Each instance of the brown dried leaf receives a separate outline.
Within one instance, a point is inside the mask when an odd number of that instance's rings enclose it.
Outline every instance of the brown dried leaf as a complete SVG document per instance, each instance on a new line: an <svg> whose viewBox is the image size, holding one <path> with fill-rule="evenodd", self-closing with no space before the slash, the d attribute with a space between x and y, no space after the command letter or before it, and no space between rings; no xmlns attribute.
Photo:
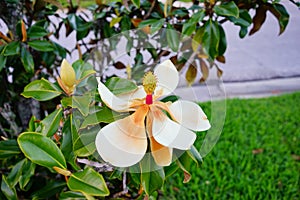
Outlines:
<svg viewBox="0 0 300 200"><path fill-rule="evenodd" d="M225 56L221 55L223 56L218 56L217 55L216 60L222 63L225 63L226 61Z"/></svg>
<svg viewBox="0 0 300 200"><path fill-rule="evenodd" d="M113 66L117 69L124 69L127 67L121 62L119 61L113 64Z"/></svg>
<svg viewBox="0 0 300 200"><path fill-rule="evenodd" d="M203 59L200 59L200 67L202 74L202 79L204 79L204 82L208 77L209 73L209 69L206 63Z"/></svg>
<svg viewBox="0 0 300 200"><path fill-rule="evenodd" d="M189 86L191 86L194 82L197 75L197 72L196 63L194 63L190 65L186 73L186 80Z"/></svg>
<svg viewBox="0 0 300 200"><path fill-rule="evenodd" d="M258 154L263 153L264 149L260 148L256 149L253 149L252 152L253 156L254 155Z"/></svg>
<svg viewBox="0 0 300 200"><path fill-rule="evenodd" d="M300 161L300 156L295 154L293 154L291 155L294 160L299 161Z"/></svg>
<svg viewBox="0 0 300 200"><path fill-rule="evenodd" d="M25 24L23 20L21 20L21 26L22 38L22 42L28 41L27 40L27 35L26 28Z"/></svg>
<svg viewBox="0 0 300 200"><path fill-rule="evenodd" d="M265 21L266 18L267 6L262 4L263 5L261 5L256 9L256 13L254 17L253 18L253 26L249 34L250 35L252 35L260 29L262 25Z"/></svg>

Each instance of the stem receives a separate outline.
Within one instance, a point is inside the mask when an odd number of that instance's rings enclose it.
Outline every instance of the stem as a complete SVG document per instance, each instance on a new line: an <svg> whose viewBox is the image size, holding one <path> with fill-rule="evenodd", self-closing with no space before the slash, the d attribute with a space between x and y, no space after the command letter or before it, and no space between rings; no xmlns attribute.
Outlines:
<svg viewBox="0 0 300 200"><path fill-rule="evenodd" d="M104 163L100 163L93 161L91 161L87 159L83 159L77 158L77 162L79 163L86 164L86 165L94 167L98 169L97 171L100 172L109 172L114 170L112 166L108 164Z"/></svg>

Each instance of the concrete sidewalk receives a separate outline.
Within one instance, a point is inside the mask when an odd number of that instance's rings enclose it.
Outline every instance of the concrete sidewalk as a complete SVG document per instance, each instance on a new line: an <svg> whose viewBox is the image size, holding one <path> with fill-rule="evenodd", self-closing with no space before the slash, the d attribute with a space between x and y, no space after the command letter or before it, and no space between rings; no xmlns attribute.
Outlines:
<svg viewBox="0 0 300 200"><path fill-rule="evenodd" d="M184 97L184 99L202 101L210 101L211 99L234 98L252 98L263 97L296 91L300 91L300 42L299 38L300 34L300 10L288 1L282 1L286 7L290 15L290 21L285 31L282 35L278 36L279 30L278 20L268 11L267 18L260 31L251 36L246 36L243 40L238 37L239 28L230 23L225 23L225 29L228 47L225 54L226 60L226 64L218 64L223 70L222 80L218 80L217 78L211 77L212 80L205 85L196 85L190 88L182 87L177 89L175 93L180 96Z"/></svg>

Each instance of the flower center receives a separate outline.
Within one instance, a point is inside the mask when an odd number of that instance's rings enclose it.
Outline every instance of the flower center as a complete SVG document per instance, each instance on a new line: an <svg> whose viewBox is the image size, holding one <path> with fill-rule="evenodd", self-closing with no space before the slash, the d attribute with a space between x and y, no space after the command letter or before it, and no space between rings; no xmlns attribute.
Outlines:
<svg viewBox="0 0 300 200"><path fill-rule="evenodd" d="M153 94L155 90L157 82L157 79L155 75L150 71L151 72L147 72L144 76L143 81L143 86L146 93L147 94L146 99L146 104L150 105L151 104L153 103Z"/></svg>

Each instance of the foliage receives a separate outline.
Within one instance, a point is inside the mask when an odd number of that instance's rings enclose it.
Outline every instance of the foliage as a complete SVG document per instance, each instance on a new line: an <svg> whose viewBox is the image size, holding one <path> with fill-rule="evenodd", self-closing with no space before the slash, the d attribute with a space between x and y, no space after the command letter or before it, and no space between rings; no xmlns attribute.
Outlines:
<svg viewBox="0 0 300 200"><path fill-rule="evenodd" d="M242 38L246 36L251 25L250 35L258 32L265 21L267 10L277 18L281 35L288 23L289 15L280 1L184 1L193 5L188 8L175 6L178 1L135 0L115 1L98 0L86 10L82 10L71 0L62 14L65 5L55 0L5 0L0 2L0 20L8 28L0 31L0 90L5 92L0 93L0 125L1 139L0 143L1 185L0 199L34 198L32 199L57 197L62 199L75 198L88 198L108 196L133 198L148 195L157 195L156 191L163 186L164 179L180 169L184 172L186 182L190 180L191 159L198 163L201 159L194 149L183 154L177 162L168 167L152 172L145 172L139 167L140 172L124 176L122 171L112 170L111 166L105 164L98 166L94 161L96 156L94 143L95 135L101 126L123 117L103 106L95 88L96 80L91 76L95 71L109 85L121 80L123 87L119 88L111 85L115 93L124 93L137 87L134 82L119 78L109 79L110 75L105 73L108 67L120 71L126 69L128 78L138 81L146 70L162 59L169 57L179 70L186 71L187 84L194 84L197 74L201 70L201 82L207 79L210 67L216 66L220 77L222 73L216 62L225 62L226 34L222 27L223 23L228 21L241 28L239 36ZM58 80L60 64L64 58L73 56L75 51L78 55L79 60L73 63L72 68L75 73L76 92L66 89ZM135 61L130 65L123 60L117 60L109 53L117 50L119 32L127 37L126 51ZM57 42L75 33L76 40L70 49ZM123 32L138 28L140 32L135 39ZM152 46L150 40L155 37L160 43L159 47ZM99 61L98 67L82 60L89 60L94 64ZM145 52L151 55L151 60L146 59ZM256 10L253 17L248 13L252 10ZM136 46L134 40L144 41ZM80 163L78 157L85 157ZM107 38L109 43L102 42ZM147 163L152 161L143 160Z"/></svg>
<svg viewBox="0 0 300 200"><path fill-rule="evenodd" d="M299 199L300 195L299 184L300 149L297 143L300 137L299 122L300 112L298 104L300 97L300 93L295 93L263 99L249 99L245 100L237 99L227 100L227 116L222 135L218 143L209 155L205 157L201 168L192 167L191 172L193 177L189 183L184 185L181 182L180 173L166 180L162 199ZM195 143L195 147L199 147L202 139L200 135ZM200 104L204 108L210 107L210 103Z"/></svg>

